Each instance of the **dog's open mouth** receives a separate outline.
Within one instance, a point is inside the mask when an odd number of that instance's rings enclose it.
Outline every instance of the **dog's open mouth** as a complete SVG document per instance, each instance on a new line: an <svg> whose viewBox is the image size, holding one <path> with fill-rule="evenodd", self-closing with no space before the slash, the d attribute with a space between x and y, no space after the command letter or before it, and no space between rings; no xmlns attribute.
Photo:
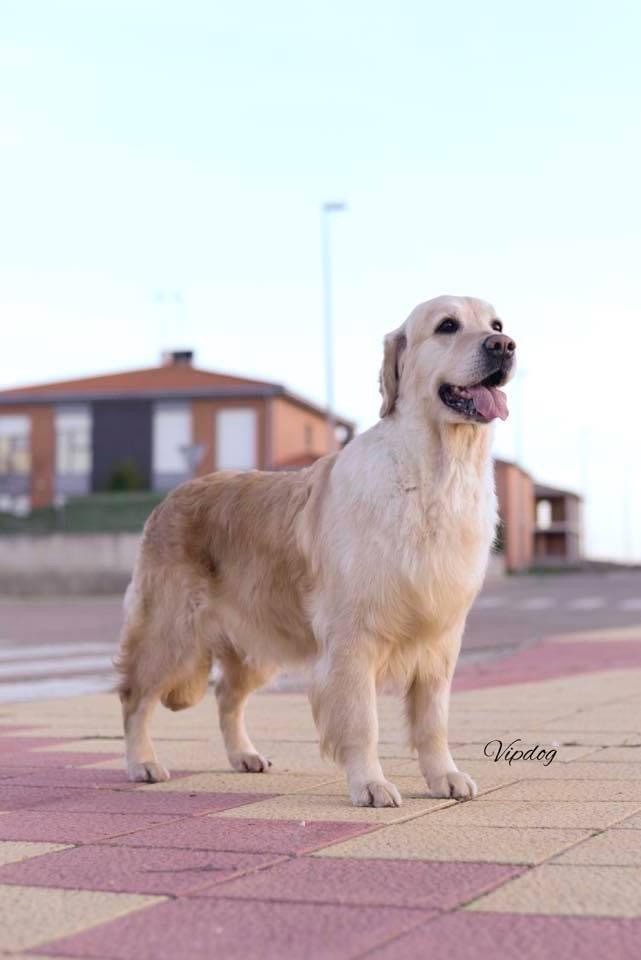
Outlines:
<svg viewBox="0 0 641 960"><path fill-rule="evenodd" d="M506 373L500 368L479 383L464 387L450 384L443 384L439 389L439 395L443 403L452 410L468 419L479 422L486 423L498 417L505 421L508 416L507 397L498 387L506 381Z"/></svg>

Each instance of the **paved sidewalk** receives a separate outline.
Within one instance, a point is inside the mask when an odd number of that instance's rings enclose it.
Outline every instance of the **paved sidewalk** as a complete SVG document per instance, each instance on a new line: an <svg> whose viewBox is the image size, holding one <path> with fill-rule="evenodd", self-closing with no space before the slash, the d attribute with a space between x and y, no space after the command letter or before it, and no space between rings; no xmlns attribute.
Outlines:
<svg viewBox="0 0 641 960"><path fill-rule="evenodd" d="M155 727L159 755L174 773L170 783L148 786L128 784L123 774L119 705L109 694L5 705L0 710L0 955L148 960L187 958L367 958L386 960L448 955L457 960L555 958L641 957L641 627L556 637L497 662L467 666L457 676L451 726L455 758L479 783L479 799L465 804L428 798L416 764L404 747L400 703L393 697L381 697L381 751L386 772L402 791L404 806L389 811L352 808L343 781L333 766L320 760L308 703L300 694L266 694L253 698L249 725L259 748L274 760L273 773L262 775L229 773L215 728L212 699L181 715L158 711ZM494 759L497 750L518 739L511 750L533 748L540 759Z"/></svg>

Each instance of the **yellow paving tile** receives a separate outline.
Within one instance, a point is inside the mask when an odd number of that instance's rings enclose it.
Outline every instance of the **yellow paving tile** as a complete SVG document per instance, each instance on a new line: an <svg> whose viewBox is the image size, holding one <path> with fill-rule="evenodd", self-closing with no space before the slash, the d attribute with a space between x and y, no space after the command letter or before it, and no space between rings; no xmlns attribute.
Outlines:
<svg viewBox="0 0 641 960"><path fill-rule="evenodd" d="M0 885L0 949L7 951L24 950L45 942L77 932L156 903L162 902L164 898L147 896L5 885Z"/></svg>
<svg viewBox="0 0 641 960"><path fill-rule="evenodd" d="M634 763L594 763L587 760L576 760L569 763L558 763L554 760L547 766L535 761L516 761L510 764L503 761L465 761L462 767L479 782L486 775L500 777L502 772L505 780L559 780L563 779L574 780L641 780L641 765Z"/></svg>
<svg viewBox="0 0 641 960"><path fill-rule="evenodd" d="M637 829L641 830L641 814L636 814L629 818L614 825L612 825L618 829Z"/></svg>
<svg viewBox="0 0 641 960"><path fill-rule="evenodd" d="M589 757L590 762L612 763L610 762L634 763L641 764L641 742L637 745L621 746L606 746L600 749L595 750Z"/></svg>
<svg viewBox="0 0 641 960"><path fill-rule="evenodd" d="M435 799L428 796L427 784L422 776L407 776L404 770L402 774L393 773L389 764L384 764L384 770L399 790L404 800L410 799L431 800ZM342 796L346 794L347 790L345 779L341 778L318 787L311 791L315 794L325 796ZM479 785L479 795L492 790L496 789L496 784L490 786L485 783ZM403 764L399 761L399 767Z"/></svg>
<svg viewBox="0 0 641 960"><path fill-rule="evenodd" d="M641 803L641 780L573 780L569 779L551 780L539 780L522 780L494 791L487 796L487 801L564 801L573 802L612 801L634 803Z"/></svg>
<svg viewBox="0 0 641 960"><path fill-rule="evenodd" d="M556 725L558 729L575 730L573 719L577 707L561 709L542 709L536 712L530 711L522 712L511 705L503 710L484 711L477 709L465 712L454 709L451 715L450 728L451 734L473 733L476 728L494 730L494 736L512 732L515 737L520 735L519 730L545 728L550 732L551 725ZM631 721L628 716L628 726Z"/></svg>
<svg viewBox="0 0 641 960"><path fill-rule="evenodd" d="M342 795L297 794L248 804L228 810L216 815L220 817L244 818L306 820L313 821L349 821L369 823L390 823L401 822L456 802L450 800L404 799L402 806L397 808L387 808L355 807L349 798L346 787L343 786Z"/></svg>
<svg viewBox="0 0 641 960"><path fill-rule="evenodd" d="M499 889L473 902L466 909L485 912L539 914L641 917L641 868L630 866L583 866L555 864L546 864L506 884Z"/></svg>
<svg viewBox="0 0 641 960"><path fill-rule="evenodd" d="M482 763L474 761L464 761L459 764L461 770L468 773L475 781L480 792L495 789L500 786L516 782L519 778L516 773L512 772L507 764L499 768L495 765L487 762ZM416 776L418 764L416 760L409 761L396 761L395 773L392 778L396 784L403 778L413 781L414 785L410 789L419 792L426 788L424 779ZM392 768L384 761L383 768L385 772L390 773Z"/></svg>
<svg viewBox="0 0 641 960"><path fill-rule="evenodd" d="M36 752L49 753L67 752L74 753L86 753L84 752L112 754L113 753L124 754L124 741L122 736L110 738L104 737L98 738L88 737L46 747ZM56 735L58 735L58 727L55 728Z"/></svg>
<svg viewBox="0 0 641 960"><path fill-rule="evenodd" d="M543 728L552 731L561 727L566 731L588 731L592 730L601 732L618 731L629 731L631 724L631 714L632 706L621 704L600 706L593 710L588 709L577 711L573 715L564 717L562 721L551 719L542 723Z"/></svg>
<svg viewBox="0 0 641 960"><path fill-rule="evenodd" d="M334 857L413 859L449 861L473 861L525 864L540 863L590 835L586 830L537 829L449 825L438 820L440 813L434 813L403 823L386 827L371 834L328 847L314 855Z"/></svg>
<svg viewBox="0 0 641 960"><path fill-rule="evenodd" d="M46 854L66 849L66 845L46 843L26 842L0 841L0 865L3 865L37 857Z"/></svg>
<svg viewBox="0 0 641 960"><path fill-rule="evenodd" d="M458 804L438 814L438 823L445 822L450 826L457 825L466 826L524 827L602 829L638 811L640 803L607 802L502 801L494 794L490 799L481 798L471 803Z"/></svg>
<svg viewBox="0 0 641 960"><path fill-rule="evenodd" d="M587 840L556 858L554 863L585 864L611 866L634 866L641 867L641 829L633 830L618 830L610 829ZM637 826L641 827L641 818Z"/></svg>
<svg viewBox="0 0 641 960"><path fill-rule="evenodd" d="M301 792L308 793L328 782L329 777L305 775L297 775L282 773L244 774L225 771L222 772L197 773L165 782L141 787L146 792L209 792L257 794L281 794L286 795Z"/></svg>

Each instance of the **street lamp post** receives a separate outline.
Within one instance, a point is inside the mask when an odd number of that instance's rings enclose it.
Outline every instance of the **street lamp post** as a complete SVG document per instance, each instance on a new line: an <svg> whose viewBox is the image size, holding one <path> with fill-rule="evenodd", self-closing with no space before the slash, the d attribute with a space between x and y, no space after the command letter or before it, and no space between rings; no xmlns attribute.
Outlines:
<svg viewBox="0 0 641 960"><path fill-rule="evenodd" d="M325 355L328 452L332 453L335 448L334 387L333 342L332 286L331 277L330 224L331 214L347 210L345 202L333 201L324 203L321 208L321 245L322 267L324 336Z"/></svg>

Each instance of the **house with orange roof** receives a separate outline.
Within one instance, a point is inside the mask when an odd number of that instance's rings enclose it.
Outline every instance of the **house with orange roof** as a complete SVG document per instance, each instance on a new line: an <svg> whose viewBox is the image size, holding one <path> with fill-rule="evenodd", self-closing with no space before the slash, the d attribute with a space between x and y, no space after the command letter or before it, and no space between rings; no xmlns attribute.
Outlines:
<svg viewBox="0 0 641 960"><path fill-rule="evenodd" d="M291 392L284 385L198 369L189 350L165 354L161 366L0 391L0 510L23 511L62 502L69 497L114 489L114 478L126 471L140 489L165 492L189 477L221 469L282 469L308 463L350 440L356 430L351 420L328 414L325 409Z"/></svg>

